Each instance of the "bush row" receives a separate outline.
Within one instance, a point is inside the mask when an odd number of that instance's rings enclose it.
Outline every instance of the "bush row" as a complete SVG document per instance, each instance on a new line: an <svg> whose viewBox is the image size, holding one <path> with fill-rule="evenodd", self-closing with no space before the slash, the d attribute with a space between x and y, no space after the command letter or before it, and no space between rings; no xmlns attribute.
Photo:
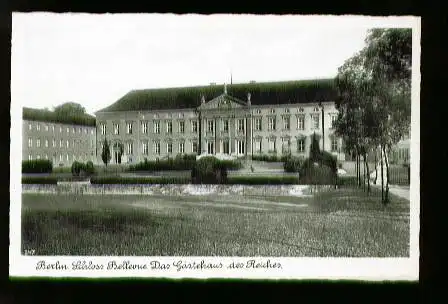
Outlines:
<svg viewBox="0 0 448 304"><path fill-rule="evenodd" d="M175 170L187 170L191 169L194 165L196 161L196 154L185 154L183 155L179 154L174 158L162 159L164 160L149 161L145 158L143 162L138 163L129 167L129 171L154 171Z"/></svg>
<svg viewBox="0 0 448 304"><path fill-rule="evenodd" d="M58 180L56 177L46 176L42 176L44 177L22 177L22 184L57 184Z"/></svg>
<svg viewBox="0 0 448 304"><path fill-rule="evenodd" d="M232 184L253 185L285 185L298 184L299 180L297 176L236 176L228 178L227 184Z"/></svg>
<svg viewBox="0 0 448 304"><path fill-rule="evenodd" d="M52 161L43 159L41 160L28 160L22 161L22 173L51 173L53 169L53 166Z"/></svg>
<svg viewBox="0 0 448 304"><path fill-rule="evenodd" d="M279 157L276 155L253 155L252 158L252 160L256 161L273 162L283 162L290 157L288 156L290 155L283 155L280 157Z"/></svg>
<svg viewBox="0 0 448 304"><path fill-rule="evenodd" d="M186 184L190 183L190 177L94 177L89 181L93 184Z"/></svg>

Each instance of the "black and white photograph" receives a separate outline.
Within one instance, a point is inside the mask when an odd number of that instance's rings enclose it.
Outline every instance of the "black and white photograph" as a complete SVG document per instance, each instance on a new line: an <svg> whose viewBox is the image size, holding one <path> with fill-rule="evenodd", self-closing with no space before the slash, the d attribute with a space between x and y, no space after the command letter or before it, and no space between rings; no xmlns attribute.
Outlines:
<svg viewBox="0 0 448 304"><path fill-rule="evenodd" d="M10 277L117 277L402 280L418 280L419 243L420 59L420 17L329 16L307 15L92 14L35 12L13 13L11 43L11 174Z"/></svg>

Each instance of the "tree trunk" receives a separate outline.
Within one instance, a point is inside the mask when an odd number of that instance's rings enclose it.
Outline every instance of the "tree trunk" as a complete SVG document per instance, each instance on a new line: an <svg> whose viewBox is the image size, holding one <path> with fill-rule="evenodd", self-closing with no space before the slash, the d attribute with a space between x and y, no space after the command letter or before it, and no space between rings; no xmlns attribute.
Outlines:
<svg viewBox="0 0 448 304"><path fill-rule="evenodd" d="M384 147L384 154L386 169L386 181L385 198L385 204L387 204L390 202L389 193L389 167L387 154L386 147Z"/></svg>
<svg viewBox="0 0 448 304"><path fill-rule="evenodd" d="M367 154L366 153L364 157L365 159L365 163L367 174L367 193L370 193L370 174L368 162L367 158Z"/></svg>
<svg viewBox="0 0 448 304"><path fill-rule="evenodd" d="M377 163L377 148L375 148L374 151L374 156L375 172L375 177L373 183L375 186L377 182L378 173L377 166L378 168Z"/></svg>
<svg viewBox="0 0 448 304"><path fill-rule="evenodd" d="M381 174L381 201L383 204L385 203L384 198L384 184L383 163L383 148L381 144L380 149L380 156Z"/></svg>
<svg viewBox="0 0 448 304"><path fill-rule="evenodd" d="M366 162L365 153L363 153L363 161L364 159L363 164L363 191L366 191L366 170L365 166Z"/></svg>
<svg viewBox="0 0 448 304"><path fill-rule="evenodd" d="M358 173L358 179L357 177L358 183L358 187L361 187L361 170L360 159L360 155L358 151L357 153L357 157Z"/></svg>

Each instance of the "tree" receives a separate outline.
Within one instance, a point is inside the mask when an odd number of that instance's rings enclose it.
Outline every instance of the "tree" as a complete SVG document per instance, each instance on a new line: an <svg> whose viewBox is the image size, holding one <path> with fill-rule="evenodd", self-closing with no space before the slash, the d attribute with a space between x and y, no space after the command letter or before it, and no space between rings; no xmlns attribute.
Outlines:
<svg viewBox="0 0 448 304"><path fill-rule="evenodd" d="M101 155L102 160L106 167L108 167L107 166L111 159L111 155L108 141L105 138L103 145L103 147Z"/></svg>
<svg viewBox="0 0 448 304"><path fill-rule="evenodd" d="M340 112L336 124L336 133L344 138L347 148L355 151L357 157L358 185L360 181L359 172L359 155L362 155L367 173L367 191L370 191L370 174L366 156L371 150L376 156L376 150L379 146L380 152L381 172L386 166L386 189L385 194L382 198L382 203L388 203L389 199L388 190L389 164L387 156L392 145L398 142L409 129L410 121L411 62L412 42L411 29L375 29L370 31L366 41L366 47L357 54L348 60L340 67L336 81L338 96L336 106ZM384 184L384 176L382 171L380 183Z"/></svg>
<svg viewBox="0 0 448 304"><path fill-rule="evenodd" d="M121 164L121 159L124 152L124 148L123 143L117 143L118 153L118 163Z"/></svg>
<svg viewBox="0 0 448 304"><path fill-rule="evenodd" d="M77 103L73 102L68 102L63 104L62 104L55 107L54 110L55 113L61 116L73 117L74 116L82 116L86 114L86 112L85 108L81 105Z"/></svg>

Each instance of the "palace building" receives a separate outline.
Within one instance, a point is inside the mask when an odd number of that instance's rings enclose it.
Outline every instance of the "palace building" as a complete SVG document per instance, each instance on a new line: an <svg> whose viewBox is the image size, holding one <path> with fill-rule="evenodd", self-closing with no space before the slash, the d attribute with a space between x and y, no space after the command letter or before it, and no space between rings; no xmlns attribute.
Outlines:
<svg viewBox="0 0 448 304"><path fill-rule="evenodd" d="M298 156L308 156L312 135L317 134L320 139L321 149L332 153L341 161L345 159L342 147L342 141L334 135L333 123L337 116L334 100L336 96L333 79L314 80L236 84L228 85L220 85L212 84L207 86L136 90L128 93L113 104L95 113L97 121L97 134L96 148L97 162L101 163L101 152L106 138L110 145L112 157L111 163L119 163L120 145L124 153L121 161L127 163L136 163L146 159L150 160L174 157L178 154L226 154L242 157L250 158L254 155L275 155L280 156L287 153Z"/></svg>
<svg viewBox="0 0 448 304"><path fill-rule="evenodd" d="M79 120L67 118L59 118L55 117L54 113L46 110L26 108L23 109L22 134L22 160L28 160L45 159L53 161L53 167L60 166L71 166L74 161L80 161L85 162L90 161L95 162L97 158L95 154L96 152L96 135L95 118L91 117Z"/></svg>

